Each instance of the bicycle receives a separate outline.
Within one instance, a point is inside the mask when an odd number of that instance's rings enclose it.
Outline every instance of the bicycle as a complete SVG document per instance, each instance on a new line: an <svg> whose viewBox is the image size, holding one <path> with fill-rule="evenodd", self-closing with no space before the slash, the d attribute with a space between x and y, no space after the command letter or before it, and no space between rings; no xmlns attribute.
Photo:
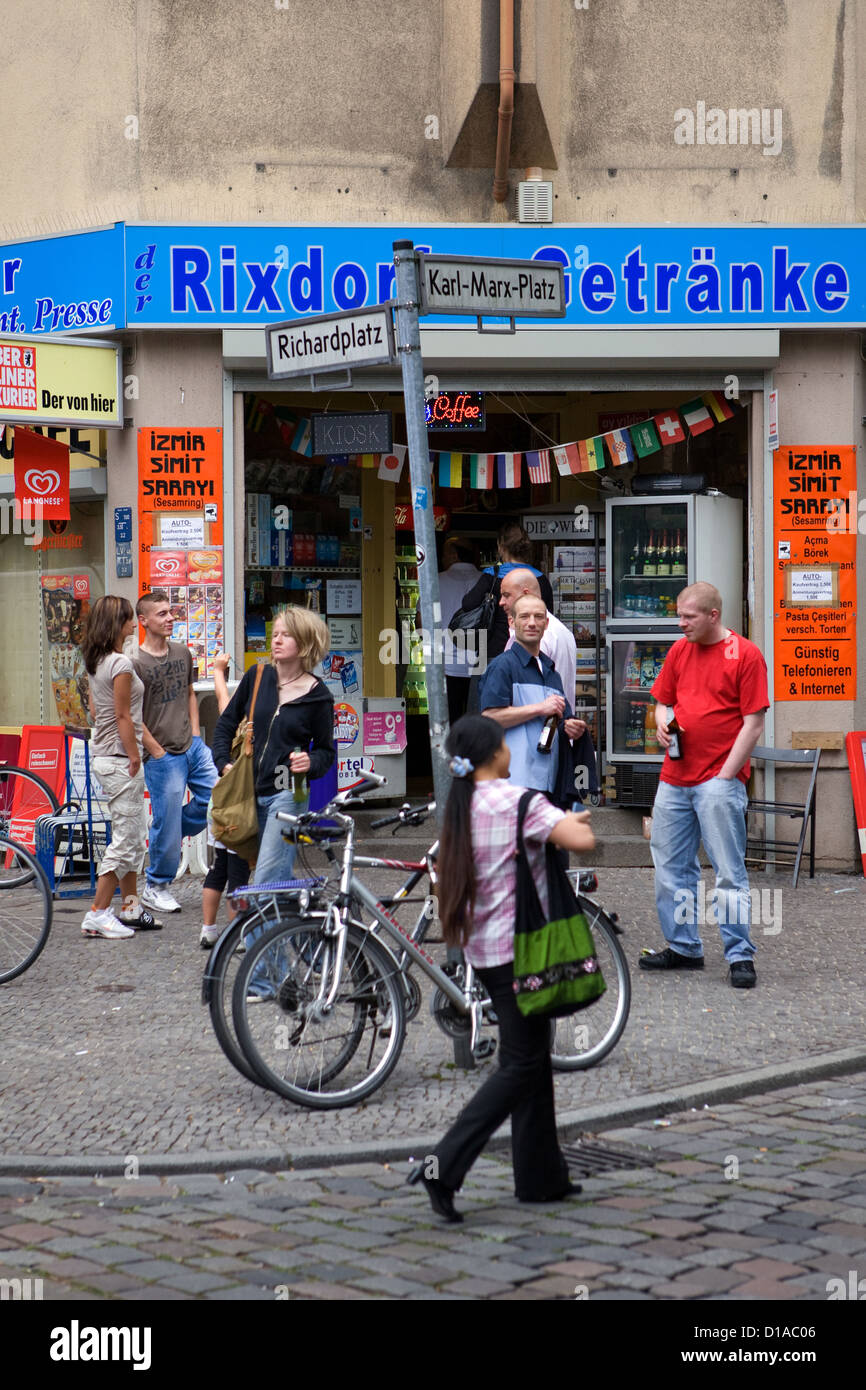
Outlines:
<svg viewBox="0 0 866 1390"><path fill-rule="evenodd" d="M247 885L232 894L234 899L248 904L223 931L208 956L202 981L202 1003L209 1008L212 1026L222 1050L232 1065L254 1084L266 1085L249 1064L236 1039L231 1013L231 996L243 949L242 938L259 928L311 917L324 923L325 909L316 905L326 880L322 877L310 877L279 884ZM423 861L396 860L369 856L355 856L355 864L361 867L408 871L408 878L394 893L379 897L379 903L387 908L410 905L420 900L409 896L425 876L435 883L435 859L439 844L437 840L426 852ZM435 809L435 802L414 808L404 805L397 814L371 822L371 829L395 823L420 826ZM414 940L423 941L435 910L432 894L424 894L420 913L409 933ZM421 993L416 981L406 970L404 983L407 994L406 1020L411 1022L421 1005ZM343 804L350 793L341 793L331 806L343 799Z"/></svg>
<svg viewBox="0 0 866 1390"><path fill-rule="evenodd" d="M9 982L27 970L42 952L48 939L53 919L53 903L46 875L31 851L4 834L0 834L0 983Z"/></svg>
<svg viewBox="0 0 866 1390"><path fill-rule="evenodd" d="M440 966L385 909L354 873L354 820L339 809L346 804L345 792L320 811L296 816L279 812L293 839L302 834L319 843L344 838L339 888L328 902L323 887L315 910L274 926L247 948L232 990L232 1018L238 1045L258 1078L272 1090L309 1108L338 1108L358 1103L384 1083L398 1061L405 1036L408 964L416 964L436 986L431 1006L438 1026L453 1037L468 1030L473 1051L490 1001L469 964ZM567 1020L568 1031L552 1023L551 1040L570 1049L556 1056L559 1069L580 1069L598 1062L616 1044L626 1024L630 1001L630 979L614 921L583 893L577 898L593 929L605 944L601 965L612 988L612 1019L600 1038L589 1046L590 1025ZM358 904L372 919L373 927L349 915ZM264 979L270 985L266 999L249 988ZM361 782L380 786L384 780L369 772Z"/></svg>

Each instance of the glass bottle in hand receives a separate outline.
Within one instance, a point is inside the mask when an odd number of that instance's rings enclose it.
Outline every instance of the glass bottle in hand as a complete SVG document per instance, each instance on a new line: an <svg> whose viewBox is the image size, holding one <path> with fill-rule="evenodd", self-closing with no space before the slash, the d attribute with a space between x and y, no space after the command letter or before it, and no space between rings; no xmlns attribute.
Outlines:
<svg viewBox="0 0 866 1390"><path fill-rule="evenodd" d="M299 803L306 801L308 794L308 787L306 775L301 773L292 772L292 793L294 802ZM296 754L300 754L303 750L299 747L296 747L291 751Z"/></svg>

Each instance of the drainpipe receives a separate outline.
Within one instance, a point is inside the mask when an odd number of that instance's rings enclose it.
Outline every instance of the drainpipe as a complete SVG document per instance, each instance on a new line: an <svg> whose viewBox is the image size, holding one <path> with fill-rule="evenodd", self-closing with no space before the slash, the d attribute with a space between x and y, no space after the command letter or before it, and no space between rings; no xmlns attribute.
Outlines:
<svg viewBox="0 0 866 1390"><path fill-rule="evenodd" d="M493 191L493 198L498 203L504 203L507 197L509 186L508 180L511 132L514 107L514 87L516 74L514 68L514 0L500 0L500 93Z"/></svg>

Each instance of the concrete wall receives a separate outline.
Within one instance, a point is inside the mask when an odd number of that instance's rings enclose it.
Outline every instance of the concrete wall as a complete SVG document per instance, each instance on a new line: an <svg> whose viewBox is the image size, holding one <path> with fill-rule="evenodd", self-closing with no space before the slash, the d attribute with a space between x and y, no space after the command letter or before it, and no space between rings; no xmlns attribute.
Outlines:
<svg viewBox="0 0 866 1390"><path fill-rule="evenodd" d="M0 126L4 131L4 199L0 234L7 239L120 218L189 221L482 221L515 215L513 196L504 211L493 208L491 188L498 78L498 6L495 0L329 0L325 6L302 0L79 0L63 7L44 0L7 0L3 7L4 81L0 95ZM857 79L866 69L861 6L849 0L813 5L800 0L665 0L589 0L585 10L566 0L516 0L518 82L514 131L515 161L548 147L557 221L846 221L864 217L864 156L857 142ZM762 145L675 143L676 111L712 107L781 112L780 152L765 155ZM464 167L447 167L463 133Z"/></svg>

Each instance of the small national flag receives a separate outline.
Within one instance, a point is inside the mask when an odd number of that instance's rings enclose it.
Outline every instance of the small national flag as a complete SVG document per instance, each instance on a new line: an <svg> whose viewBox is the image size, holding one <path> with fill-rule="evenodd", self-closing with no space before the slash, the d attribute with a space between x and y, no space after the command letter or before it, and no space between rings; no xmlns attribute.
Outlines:
<svg viewBox="0 0 866 1390"><path fill-rule="evenodd" d="M550 456L548 450L526 452L525 457L528 471L532 484L538 484L549 482L551 477L550 468Z"/></svg>
<svg viewBox="0 0 866 1390"><path fill-rule="evenodd" d="M494 454L471 454L470 459L470 488L486 491L493 487L494 473Z"/></svg>
<svg viewBox="0 0 866 1390"><path fill-rule="evenodd" d="M438 462L438 483L441 488L460 488L462 484L462 471L463 455L459 453L450 453L440 452Z"/></svg>
<svg viewBox="0 0 866 1390"><path fill-rule="evenodd" d="M576 445L579 454L580 470L581 472L591 471L592 466L590 462L587 446L588 441L578 441Z"/></svg>
<svg viewBox="0 0 866 1390"><path fill-rule="evenodd" d="M360 455L361 465L362 469L372 469L377 467L377 461L381 456L371 453L365 453Z"/></svg>
<svg viewBox="0 0 866 1390"><path fill-rule="evenodd" d="M506 489L514 489L520 486L521 465L522 453L503 453L496 455L497 465L497 479L499 488Z"/></svg>
<svg viewBox="0 0 866 1390"><path fill-rule="evenodd" d="M307 457L312 457L311 421L307 418L301 418L299 422L293 438L291 447L293 451Z"/></svg>
<svg viewBox="0 0 866 1390"><path fill-rule="evenodd" d="M617 429L607 433L603 436L607 445L612 464L616 467L635 460L627 430Z"/></svg>
<svg viewBox="0 0 866 1390"><path fill-rule="evenodd" d="M649 421L630 427L631 438L637 457L642 458L659 450L660 446L659 438L653 421Z"/></svg>
<svg viewBox="0 0 866 1390"><path fill-rule="evenodd" d="M728 401L722 392L712 391L703 395L702 399L719 423L732 417L734 412Z"/></svg>
<svg viewBox="0 0 866 1390"><path fill-rule="evenodd" d="M605 465L603 446L603 441L601 436L597 436L585 441L590 471L597 471L603 469Z"/></svg>
<svg viewBox="0 0 866 1390"><path fill-rule="evenodd" d="M671 410L660 413L652 418L658 433L663 447L675 443L681 442L686 438L676 411Z"/></svg>
<svg viewBox="0 0 866 1390"><path fill-rule="evenodd" d="M399 444L393 446L392 452L388 454L380 454L378 473L379 478L387 481L398 482L401 475L407 451L407 446Z"/></svg>
<svg viewBox="0 0 866 1390"><path fill-rule="evenodd" d="M694 436L712 428L714 421L700 396L680 406L680 412L685 420L690 432Z"/></svg>
<svg viewBox="0 0 866 1390"><path fill-rule="evenodd" d="M570 443L556 447L552 450L559 474L564 477L582 471L580 453L577 443Z"/></svg>

